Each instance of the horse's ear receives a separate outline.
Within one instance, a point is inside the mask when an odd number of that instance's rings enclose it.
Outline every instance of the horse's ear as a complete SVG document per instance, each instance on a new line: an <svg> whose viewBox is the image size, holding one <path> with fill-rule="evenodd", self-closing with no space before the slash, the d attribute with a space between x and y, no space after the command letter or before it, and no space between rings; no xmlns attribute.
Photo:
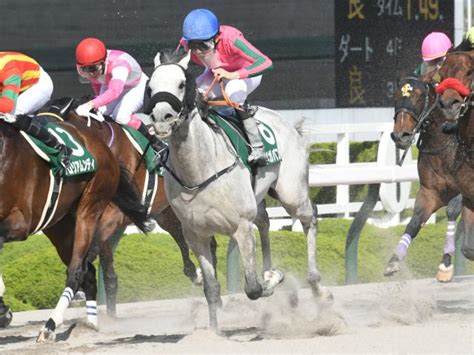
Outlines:
<svg viewBox="0 0 474 355"><path fill-rule="evenodd" d="M159 51L158 51L154 58L154 66L155 68L161 64L161 57L162 53Z"/></svg>
<svg viewBox="0 0 474 355"><path fill-rule="evenodd" d="M185 70L187 71L191 56L191 52L189 51L187 51L186 55L180 60L178 64Z"/></svg>

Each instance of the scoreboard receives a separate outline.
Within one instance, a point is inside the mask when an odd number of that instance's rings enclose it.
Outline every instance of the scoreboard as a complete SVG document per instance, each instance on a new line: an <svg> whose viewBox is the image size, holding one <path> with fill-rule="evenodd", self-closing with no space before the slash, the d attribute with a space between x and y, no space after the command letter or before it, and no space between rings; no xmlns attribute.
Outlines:
<svg viewBox="0 0 474 355"><path fill-rule="evenodd" d="M421 45L425 36L432 31L445 32L453 41L454 27L454 0L335 0L335 75L336 107L382 107L393 106L393 97L398 78L411 74L421 60Z"/></svg>

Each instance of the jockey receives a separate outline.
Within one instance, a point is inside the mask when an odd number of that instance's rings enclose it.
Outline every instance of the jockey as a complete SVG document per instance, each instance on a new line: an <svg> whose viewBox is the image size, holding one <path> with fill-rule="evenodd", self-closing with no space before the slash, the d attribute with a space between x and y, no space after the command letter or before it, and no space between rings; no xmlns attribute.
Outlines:
<svg viewBox="0 0 474 355"><path fill-rule="evenodd" d="M458 51L469 51L474 49L474 27L471 27L460 44L453 48L453 44L447 35L441 32L432 32L425 37L422 43L421 52L423 61L417 68L414 73L417 76L427 77L431 81L438 84L440 77L439 79L438 71L444 62L447 52Z"/></svg>
<svg viewBox="0 0 474 355"><path fill-rule="evenodd" d="M183 23L183 36L179 43L186 51L191 50L191 58L194 63L205 67L204 71L196 80L199 92L207 92L215 76L225 82L225 90L230 100L237 102L242 110L235 110L241 120L251 143L252 151L248 159L249 163L255 163L264 166L267 160L254 116L256 109L249 106L246 101L248 95L254 91L260 84L264 72L272 68L272 61L247 41L241 32L235 28L230 26L220 25L218 20L214 13L206 9L194 9L186 16ZM210 93L211 97L217 97L220 93L217 85Z"/></svg>
<svg viewBox="0 0 474 355"><path fill-rule="evenodd" d="M141 132L150 141L151 147L162 157L168 147L155 136L153 130L148 130L136 113L142 108L146 85L148 78L143 72L137 61L129 54L119 50L107 49L101 40L94 38L84 38L76 48L76 68L80 77L89 81L96 95L94 99L77 107L76 112L82 116L87 116L91 110L95 109L106 115L110 115L117 123L129 126Z"/></svg>
<svg viewBox="0 0 474 355"><path fill-rule="evenodd" d="M61 163L65 169L69 161L73 150L58 141L44 126L40 120L33 119L31 115L41 108L51 97L53 90L53 83L50 77L34 59L24 54L16 52L0 52L0 118L10 123L14 126L37 138L48 146L59 150Z"/></svg>
<svg viewBox="0 0 474 355"><path fill-rule="evenodd" d="M452 43L448 36L441 32L432 32L425 37L422 43L421 51L423 62L415 70L414 74L417 76L421 76L427 81L431 82L435 85L439 84L440 79L438 71L444 63L447 53L453 51L471 51L474 47L474 27L470 28L462 42L454 48ZM457 130L457 121L447 121L443 126L443 132L448 134L453 133Z"/></svg>

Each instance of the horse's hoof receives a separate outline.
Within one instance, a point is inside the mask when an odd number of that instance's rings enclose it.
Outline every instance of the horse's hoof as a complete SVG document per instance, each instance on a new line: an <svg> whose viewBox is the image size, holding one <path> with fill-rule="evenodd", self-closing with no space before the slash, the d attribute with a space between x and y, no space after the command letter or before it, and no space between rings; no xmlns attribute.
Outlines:
<svg viewBox="0 0 474 355"><path fill-rule="evenodd" d="M264 278L264 289L272 289L272 290L284 280L284 273L277 269L271 269L273 270L269 270L265 271L263 276Z"/></svg>
<svg viewBox="0 0 474 355"><path fill-rule="evenodd" d="M0 328L5 328L9 326L12 320L12 313L10 309L8 308L6 312L4 314L0 315Z"/></svg>
<svg viewBox="0 0 474 355"><path fill-rule="evenodd" d="M316 300L317 303L321 306L327 307L332 305L334 302L334 298L332 294L328 288L323 286L324 287L320 287L318 291L316 292L313 291L313 295L315 296Z"/></svg>
<svg viewBox="0 0 474 355"><path fill-rule="evenodd" d="M54 331L43 328L39 333L36 339L36 342L39 343L43 343L49 341L54 341L56 335Z"/></svg>
<svg viewBox="0 0 474 355"><path fill-rule="evenodd" d="M202 270L199 268L197 268L196 271L196 275L192 281L194 285L198 286L202 286L203 284L203 279Z"/></svg>
<svg viewBox="0 0 474 355"><path fill-rule="evenodd" d="M384 276L388 277L391 276L400 271L400 263L397 261L393 261L395 262L389 262L384 272Z"/></svg>
<svg viewBox="0 0 474 355"><path fill-rule="evenodd" d="M446 267L442 262L439 266L436 278L438 282L451 282L453 278L454 274L454 269L453 265Z"/></svg>

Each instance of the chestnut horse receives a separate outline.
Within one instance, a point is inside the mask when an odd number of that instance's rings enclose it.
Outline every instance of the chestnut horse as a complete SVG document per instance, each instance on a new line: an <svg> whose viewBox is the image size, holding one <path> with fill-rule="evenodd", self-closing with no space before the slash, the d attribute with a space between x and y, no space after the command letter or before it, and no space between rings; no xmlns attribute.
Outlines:
<svg viewBox="0 0 474 355"><path fill-rule="evenodd" d="M63 178L55 178L52 174L48 163L37 155L18 131L6 123L0 121L0 163L2 167L0 174L0 246L5 242L25 240L30 234L42 229L56 248L61 259L68 267L67 272L66 287L50 317L39 333L37 341L43 341L49 338L54 338L56 328L62 323L65 310L79 287L83 288L86 294L88 309L88 322L93 326L97 326L95 269L86 257L99 224L99 220L107 206L112 202L136 224L141 230L146 231L146 213L140 202L140 197L124 168L120 167L115 157L107 146L94 131L80 129L68 123L59 123L60 127L90 152L96 158L96 172ZM49 196L59 193L56 207L49 219L44 220L45 207L49 202ZM59 192L50 190L50 183L53 179L59 182Z"/></svg>
<svg viewBox="0 0 474 355"><path fill-rule="evenodd" d="M415 139L415 134L420 134L417 146L419 150L418 165L418 172L420 180L420 188L416 196L414 212L397 247L388 263L384 275L389 277L400 270L400 262L404 257L411 242L416 236L429 217L441 207L447 205L448 228L443 256L438 269L437 277L438 281L450 281L453 276L453 266L451 260L454 253L454 240L456 220L461 210L459 191L453 172L454 161L457 144L455 137L443 133L442 129L445 119L441 111L437 106L439 98L435 92L433 86L415 77L402 78L400 86L395 95L395 106L394 127L391 136L398 149L408 149Z"/></svg>
<svg viewBox="0 0 474 355"><path fill-rule="evenodd" d="M474 260L474 187L473 183L474 179L474 124L473 95L471 89L474 83L474 52L454 52L447 56L445 62L439 71L442 80L436 90L441 95L440 100L440 107L447 120L458 121L458 126L456 137L458 143L454 158L454 175L456 183L462 195L462 213L464 232L461 250L465 257L470 260Z"/></svg>
<svg viewBox="0 0 474 355"><path fill-rule="evenodd" d="M141 155L135 148L120 125L112 121L100 122L96 120L89 120L76 114L73 109L82 101L69 98L62 98L52 102L41 110L43 114L48 115L48 112L59 113L66 121L83 130L94 131L109 147L122 166L126 168L133 176L134 182L139 190L142 197L146 178L146 166ZM116 297L118 285L117 277L113 265L112 237L123 235L126 228L131 222L129 218L113 205L109 205L105 210L100 221L101 227L101 233L88 256L88 261L93 261L99 253L100 262L104 272L104 282L106 294L107 314L114 316L116 312ZM159 176L157 180L158 185L154 200L149 208L149 216L158 222L160 226L172 236L178 245L182 257L184 274L195 284L200 284L203 277L190 258L189 250L182 233L180 222L169 205L165 195L163 177ZM216 243L212 237L211 244L215 254Z"/></svg>

